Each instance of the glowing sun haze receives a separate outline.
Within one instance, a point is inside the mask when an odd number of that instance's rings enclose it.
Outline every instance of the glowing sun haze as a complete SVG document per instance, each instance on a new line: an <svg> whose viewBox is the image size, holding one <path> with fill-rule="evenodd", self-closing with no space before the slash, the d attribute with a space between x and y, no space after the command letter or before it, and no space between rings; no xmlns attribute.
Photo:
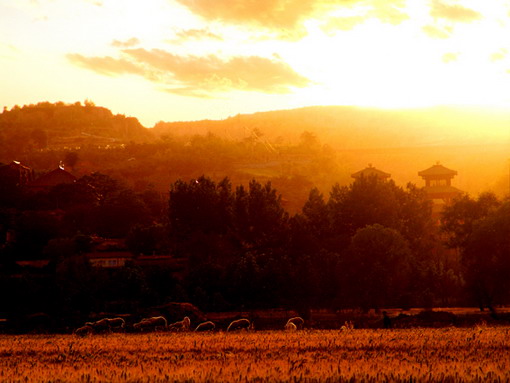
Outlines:
<svg viewBox="0 0 510 383"><path fill-rule="evenodd" d="M399 108L451 104L495 106L507 108L510 104L510 6L507 1L386 0L124 0L0 0L0 71L1 81L0 106L10 107L42 101L76 102L88 99L115 112L137 117L147 127L160 120L170 121L226 118L234 114L315 105L351 105Z"/></svg>

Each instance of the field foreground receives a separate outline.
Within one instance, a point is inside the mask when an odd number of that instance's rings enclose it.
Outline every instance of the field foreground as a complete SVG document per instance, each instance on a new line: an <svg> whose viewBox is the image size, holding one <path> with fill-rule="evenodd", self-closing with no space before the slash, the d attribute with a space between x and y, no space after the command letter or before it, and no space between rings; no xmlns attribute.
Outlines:
<svg viewBox="0 0 510 383"><path fill-rule="evenodd" d="M374 330L318 330L298 332L273 331L228 333L198 333L105 334L80 338L73 335L0 335L0 381L77 382L107 382L227 381L231 382L244 381L398 381L510 381L510 328L477 327L473 328Z"/></svg>

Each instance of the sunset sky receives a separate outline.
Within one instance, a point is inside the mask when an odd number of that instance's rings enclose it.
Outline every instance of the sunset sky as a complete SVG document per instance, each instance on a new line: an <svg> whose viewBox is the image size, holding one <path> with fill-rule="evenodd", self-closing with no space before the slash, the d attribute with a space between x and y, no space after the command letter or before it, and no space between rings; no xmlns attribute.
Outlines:
<svg viewBox="0 0 510 383"><path fill-rule="evenodd" d="M510 2L495 0L450 1L440 0L192 0L0 0L0 106L6 108L43 101L72 103L88 99L117 113L137 117L144 126L151 127L159 120L170 121L226 118L237 114L314 105L352 105L385 107L407 107L453 104L510 106Z"/></svg>

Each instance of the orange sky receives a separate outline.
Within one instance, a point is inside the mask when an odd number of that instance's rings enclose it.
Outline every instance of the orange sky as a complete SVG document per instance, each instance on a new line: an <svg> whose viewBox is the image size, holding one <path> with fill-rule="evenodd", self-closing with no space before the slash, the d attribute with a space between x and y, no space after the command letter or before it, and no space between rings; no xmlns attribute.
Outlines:
<svg viewBox="0 0 510 383"><path fill-rule="evenodd" d="M115 112L137 117L148 128L160 120L169 121L225 118L240 113L328 104L386 107L410 107L446 104L493 105L507 108L510 104L510 5L507 1L385 0L75 0L0 0L0 106L10 107L42 101L76 102L88 99Z"/></svg>

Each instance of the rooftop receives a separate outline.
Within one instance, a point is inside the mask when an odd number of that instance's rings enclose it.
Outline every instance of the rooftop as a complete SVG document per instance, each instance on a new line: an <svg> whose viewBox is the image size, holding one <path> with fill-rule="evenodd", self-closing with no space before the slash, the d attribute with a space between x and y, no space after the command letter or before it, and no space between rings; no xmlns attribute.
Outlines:
<svg viewBox="0 0 510 383"><path fill-rule="evenodd" d="M371 165L373 164L369 164L368 167L362 170L355 173L351 174L351 177L356 179L362 177L370 177L374 176L381 179L385 179L391 177L391 174L387 173L376 168Z"/></svg>
<svg viewBox="0 0 510 383"><path fill-rule="evenodd" d="M458 174L457 171L449 169L445 167L438 162L436 164L429 168L419 172L418 171L418 175L425 178L428 177L447 176L452 177Z"/></svg>

